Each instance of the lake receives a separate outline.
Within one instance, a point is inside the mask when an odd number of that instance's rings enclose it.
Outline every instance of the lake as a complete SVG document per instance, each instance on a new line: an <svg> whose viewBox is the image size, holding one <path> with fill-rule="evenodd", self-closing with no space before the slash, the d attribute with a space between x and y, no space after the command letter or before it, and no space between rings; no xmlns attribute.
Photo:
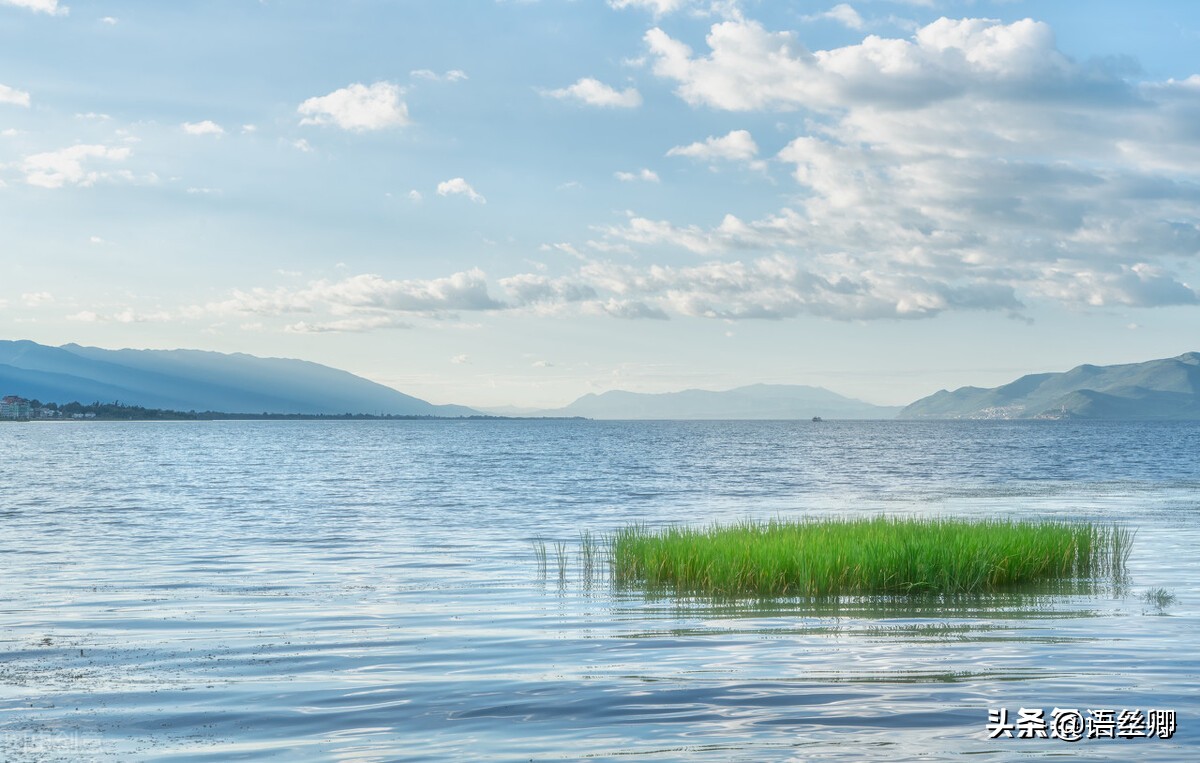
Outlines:
<svg viewBox="0 0 1200 763"><path fill-rule="evenodd" d="M8 761L169 760L173 761L670 760L750 761L947 759L980 754L1003 760L1071 755L1092 760L1200 760L1200 423L371 421L18 424L0 426L0 565L0 759ZM587 577L577 556L581 530L603 534L632 522L698 524L751 518L878 515L1078 519L1121 523L1137 529L1127 579L1069 591L994 595L947 600L847 599L832 602L680 600L613 588L602 569ZM1176 711L1178 727L1169 738L1082 739L988 738L989 711L1005 709L1014 721L1022 709ZM549 564L541 570L533 551L537 538L549 544ZM564 575L559 575L554 543L565 543ZM1153 589L1166 589L1174 601L1147 601Z"/></svg>

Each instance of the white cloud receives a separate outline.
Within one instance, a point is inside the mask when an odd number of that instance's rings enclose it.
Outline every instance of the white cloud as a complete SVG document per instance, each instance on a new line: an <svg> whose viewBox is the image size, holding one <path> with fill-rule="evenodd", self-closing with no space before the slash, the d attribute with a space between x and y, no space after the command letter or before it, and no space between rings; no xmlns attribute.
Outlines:
<svg viewBox="0 0 1200 763"><path fill-rule="evenodd" d="M834 21L854 30L862 30L865 26L864 21L855 8L848 4L842 2L827 11L802 17L806 21L829 20Z"/></svg>
<svg viewBox="0 0 1200 763"><path fill-rule="evenodd" d="M413 189L408 192L407 197L410 201L414 203L418 203L422 201L423 197L421 193L415 189Z"/></svg>
<svg viewBox="0 0 1200 763"><path fill-rule="evenodd" d="M301 138L288 142L292 147L304 153L310 153L314 151L313 147L309 143L306 139Z"/></svg>
<svg viewBox="0 0 1200 763"><path fill-rule="evenodd" d="M701 142L697 142L684 146L673 147L667 152L666 156L683 156L708 161L719 159L739 161L751 161L758 153L758 147L749 132L745 130L735 130L722 137L710 137Z"/></svg>
<svg viewBox="0 0 1200 763"><path fill-rule="evenodd" d="M659 16L674 12L682 8L687 4L688 0L609 0L609 6L615 9L636 8L643 8L652 12L655 16Z"/></svg>
<svg viewBox="0 0 1200 763"><path fill-rule="evenodd" d="M235 290L228 299L204 306L204 312L223 314L248 313L266 315L280 315L326 311L344 315L361 311L430 314L459 310L472 311L502 309L505 305L490 296L484 272L474 269L442 278L423 280L389 280L373 274L363 274L336 281L319 280L298 289L291 288Z"/></svg>
<svg viewBox="0 0 1200 763"><path fill-rule="evenodd" d="M158 323L171 321L176 317L166 311L156 311L148 313L139 312L131 308L120 308L116 312L106 313L101 313L91 310L86 310L65 316L66 320L77 322L92 323L115 323L126 324L154 322Z"/></svg>
<svg viewBox="0 0 1200 763"><path fill-rule="evenodd" d="M388 82L378 82L370 86L355 83L324 96L309 98L298 107L298 112L304 117L300 123L304 125L335 125L345 130L358 131L376 130L407 125L410 121L406 104L400 99L404 91L396 85Z"/></svg>
<svg viewBox="0 0 1200 763"><path fill-rule="evenodd" d="M677 93L689 103L731 110L780 109L840 109L852 104L907 109L960 96L969 91L987 92L1021 101L1085 73L1055 48L1053 33L1046 24L1027 19L1007 25L989 19L942 19L919 30L913 41L869 36L860 44L824 51L809 51L788 32L770 32L753 20L734 20L713 25L706 40L712 52L706 57L693 57L692 49L655 27L644 37L655 59L654 73L678 83Z"/></svg>
<svg viewBox="0 0 1200 763"><path fill-rule="evenodd" d="M101 145L88 145L80 144L56 151L26 156L19 165L27 183L39 187L55 189L67 185L90 186L101 180L115 178L132 179L131 175L125 172L113 173L90 170L84 166L96 159L114 162L124 161L133 153L127 148L113 148Z"/></svg>
<svg viewBox="0 0 1200 763"><path fill-rule="evenodd" d="M451 83L463 81L469 79L466 73L461 70L449 70L443 73L439 73L428 69L418 69L410 72L410 76L414 78L438 82L449 82Z"/></svg>
<svg viewBox="0 0 1200 763"><path fill-rule="evenodd" d="M335 333L362 333L382 329L411 329L411 325L391 315L370 315L315 323L301 321L285 326L284 331L289 333L310 334Z"/></svg>
<svg viewBox="0 0 1200 763"><path fill-rule="evenodd" d="M55 300L49 292L41 291L39 292L23 293L20 298L25 307L38 307L45 304L51 303Z"/></svg>
<svg viewBox="0 0 1200 763"><path fill-rule="evenodd" d="M621 300L612 298L597 304L601 311L613 317L631 320L645 319L656 320L668 320L669 316L662 309L648 305L644 302L636 300Z"/></svg>
<svg viewBox="0 0 1200 763"><path fill-rule="evenodd" d="M1083 306L1191 304L1196 294L1184 275L1200 247L1200 151L1193 128L1200 116L1200 79L1132 84L1100 63L1076 63L1060 52L1048 25L1028 20L1008 24L984 19L939 20L920 29L911 39L866 38L861 44L810 52L789 33L770 32L754 21L740 20L713 25L707 38L709 53L701 55L657 29L646 35L657 75L675 83L678 95L690 104L730 111L803 111L808 119L777 159L792 165L799 192L792 206L754 222L728 216L709 229L630 215L626 223L604 229L605 240L641 247L674 247L719 258L749 248L805 254L815 274L834 284L870 273L871 295L884 295L883 285L917 284L924 298L893 301L898 315L928 314L989 301L981 286L993 284L992 304L1042 299ZM673 149L675 154L703 156L718 153L707 141ZM859 314L889 315L888 309L871 309Z"/></svg>
<svg viewBox="0 0 1200 763"><path fill-rule="evenodd" d="M535 273L524 273L500 279L499 283L511 297L514 305L531 305L541 303L570 303L581 302L595 297L596 293L591 286L568 278L555 278Z"/></svg>
<svg viewBox="0 0 1200 763"><path fill-rule="evenodd" d="M578 277L600 292L615 295L605 305L608 313L627 318L664 318L669 312L684 316L729 320L754 319L781 319L804 314L845 320L889 318L927 318L949 309L1010 309L1018 305L1009 287L983 282L954 285L916 276L897 276L873 272L825 275L801 258L774 254L749 261L715 262L680 268L655 265L642 269L599 262L581 269Z"/></svg>
<svg viewBox="0 0 1200 763"><path fill-rule="evenodd" d="M60 6L58 0L0 0L0 5L8 5L27 9L36 12L46 13L52 15L61 15L66 16L69 12L69 8L65 6Z"/></svg>
<svg viewBox="0 0 1200 763"><path fill-rule="evenodd" d="M1200 305L1200 294L1163 269L1146 263L1137 263L1131 266L1119 266L1106 272L1091 270L1072 270L1060 266L1047 268L1042 279L1034 286L1039 294L1061 301L1096 307L1126 306L1133 307L1149 307L1171 305Z"/></svg>
<svg viewBox="0 0 1200 763"><path fill-rule="evenodd" d="M581 260L587 259L582 255L575 246L567 242L560 242L551 244L544 244L539 247L539 251L558 251L566 254L576 259Z"/></svg>
<svg viewBox="0 0 1200 763"><path fill-rule="evenodd" d="M101 22L106 25L111 26L115 26L118 22L118 18L110 16L105 17L101 18Z"/></svg>
<svg viewBox="0 0 1200 763"><path fill-rule="evenodd" d="M636 88L630 87L622 91L618 91L610 86L592 78L582 78L572 85L565 88L547 91L546 94L561 100L575 100L593 106L623 108L634 108L640 106L642 102L642 98Z"/></svg>
<svg viewBox="0 0 1200 763"><path fill-rule="evenodd" d="M460 365L469 363L469 356L465 354L460 354L450 358L450 363Z"/></svg>
<svg viewBox="0 0 1200 763"><path fill-rule="evenodd" d="M795 131L775 158L791 170L786 206L770 213L671 219L629 212L611 225L595 227L587 244L547 243L542 251L564 253L492 282L475 269L443 279L398 281L366 275L286 289L240 291L216 309L279 315L308 312L308 327L329 327L342 320L384 326L410 315L433 317L453 311L518 311L543 316L578 314L633 319L693 318L729 321L816 316L840 320L923 319L957 311L988 310L1017 315L1028 305L1049 303L1087 310L1200 304L1195 282L1200 241L1200 149L1194 138L1200 112L1200 78L1135 84L1095 63L1076 63L1057 50L1050 28L1032 21L938 20L905 39L872 38L835 50L807 50L790 34L769 31L753 21L738 19L711 27L707 51L699 55L661 31L647 35L656 74L674 84L681 98L698 107L730 111L795 111ZM667 151L701 161L760 162L760 149L748 131L736 130ZM440 194L478 195L458 177L437 187ZM617 175L626 181L658 178L646 169Z"/></svg>
<svg viewBox="0 0 1200 763"><path fill-rule="evenodd" d="M603 229L607 236L635 244L646 245L665 244L683 248L694 253L707 255L719 253L727 248L719 237L696 226L677 227L668 221L662 220L657 221L640 217L628 212L628 223L623 226L610 226Z"/></svg>
<svg viewBox="0 0 1200 763"><path fill-rule="evenodd" d="M473 202L482 204L486 204L486 199L481 195L462 177L458 177L439 183L436 189L437 193L442 196L457 195L464 195Z"/></svg>
<svg viewBox="0 0 1200 763"><path fill-rule="evenodd" d="M28 108L31 103L31 98L29 93L12 88L12 87L0 84L0 104L16 105Z"/></svg>
<svg viewBox="0 0 1200 763"><path fill-rule="evenodd" d="M208 135L224 135L225 131L220 125L210 120L205 120L200 122L192 123L185 122L181 126L184 132L189 135L199 136Z"/></svg>
<svg viewBox="0 0 1200 763"><path fill-rule="evenodd" d="M1012 310L1021 306L1010 286L979 279L944 280L930 275L888 273L868 268L856 271L839 257L803 257L778 253L745 260L715 261L688 267L619 265L608 262L584 261L573 272L556 278L539 273L521 273L498 280L506 299L491 296L483 272L472 270L439 279L399 281L368 274L335 281L314 281L304 287L235 291L227 300L181 313L195 317L201 314L314 315L300 322L287 325L285 331L308 333L363 331L409 326L404 318L414 315L436 318L451 311L517 310L550 318L567 312L630 319L666 320L673 316L727 320L762 319L777 320L806 314L843 320L932 317L946 311L975 309ZM1134 279L1144 282L1144 289L1170 288L1154 281L1158 273L1131 274L1124 283L1113 282L1111 304L1135 304Z"/></svg>
<svg viewBox="0 0 1200 763"><path fill-rule="evenodd" d="M619 171L614 173L614 177L623 182L630 182L639 181L658 183L660 179L657 173L647 168L642 168L641 170L634 172Z"/></svg>

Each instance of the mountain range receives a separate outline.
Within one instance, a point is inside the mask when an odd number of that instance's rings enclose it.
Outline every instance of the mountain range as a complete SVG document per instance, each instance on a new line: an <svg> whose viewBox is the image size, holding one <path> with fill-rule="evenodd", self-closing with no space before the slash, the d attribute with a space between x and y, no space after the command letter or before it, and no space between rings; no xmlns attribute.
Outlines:
<svg viewBox="0 0 1200 763"><path fill-rule="evenodd" d="M494 409L488 412L503 415L636 419L987 419L1072 418L1095 419L1200 419L1200 353L1192 352L1175 357L1113 366L1081 365L1067 372L1031 374L996 388L965 387L952 391L942 390L902 408L877 406L813 386L756 384L723 391L694 389L657 394L616 391L585 395L565 407L554 409ZM0 395L13 394L46 402L109 402L182 411L295 414L382 414L451 417L481 415L476 409L457 405L436 405L341 370L306 361L191 350L109 350L70 344L55 348L25 340L0 342Z"/></svg>
<svg viewBox="0 0 1200 763"><path fill-rule="evenodd" d="M848 419L878 419L893 418L901 408L878 406L840 395L823 388L809 386L756 384L723 391L694 389L665 393L641 393L617 391L585 395L564 408L536 411L537 416L576 416L601 419L806 419L813 417Z"/></svg>
<svg viewBox="0 0 1200 763"><path fill-rule="evenodd" d="M996 388L963 387L952 392L943 390L908 405L898 414L901 419L1018 419L1041 418L1126 419L1200 419L1200 353L1191 352L1176 357L1129 364L1106 366L1082 365L1063 373L1031 374Z"/></svg>
<svg viewBox="0 0 1200 763"><path fill-rule="evenodd" d="M448 417L479 415L474 409L453 405L435 405L344 371L306 361L190 350L108 350L71 344L55 348L28 341L0 341L0 395L13 394L46 402L118 402L150 408L241 413L333 414L354 413L443 416Z"/></svg>

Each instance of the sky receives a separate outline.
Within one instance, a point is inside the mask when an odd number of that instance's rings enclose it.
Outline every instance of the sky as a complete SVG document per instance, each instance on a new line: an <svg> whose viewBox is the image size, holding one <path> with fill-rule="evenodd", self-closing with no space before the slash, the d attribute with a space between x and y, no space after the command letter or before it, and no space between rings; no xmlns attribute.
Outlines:
<svg viewBox="0 0 1200 763"><path fill-rule="evenodd" d="M342 368L436 403L554 408L590 392L725 389L751 383L814 384L877 404L904 404L942 388L1001 385L1022 374L1174 356L1200 346L1200 2L953 1L571 0L0 0L0 338L117 348L188 348L304 359Z"/></svg>

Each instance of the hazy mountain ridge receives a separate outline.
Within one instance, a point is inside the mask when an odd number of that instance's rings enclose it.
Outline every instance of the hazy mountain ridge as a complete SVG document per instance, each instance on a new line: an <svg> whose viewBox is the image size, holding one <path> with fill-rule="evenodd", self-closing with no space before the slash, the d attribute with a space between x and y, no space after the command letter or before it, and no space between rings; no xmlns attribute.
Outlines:
<svg viewBox="0 0 1200 763"><path fill-rule="evenodd" d="M942 390L902 408L874 405L813 386L757 384L721 391L694 389L663 393L638 393L619 390L585 395L561 409L504 408L500 415L638 419L988 419L1072 418L1093 419L1200 419L1200 353L1190 352L1176 357L1110 366L1082 365L1065 372L1030 374L995 388L963 387L954 391ZM25 340L0 342L0 392L48 402L107 402L183 411L219 411L233 413L327 414L355 413L452 417L478 415L479 411L459 405L435 405L341 370L306 361L192 350L108 350L71 344L56 348Z"/></svg>
<svg viewBox="0 0 1200 763"><path fill-rule="evenodd" d="M108 350L71 344L53 348L25 340L0 342L0 394L14 394L47 402L119 402L151 408L249 413L285 413L330 414L357 413L405 415L462 416L478 414L471 408L452 405L435 405L344 371L306 361L189 350Z"/></svg>
<svg viewBox="0 0 1200 763"><path fill-rule="evenodd" d="M878 419L894 417L901 408L874 405L840 395L823 388L799 385L780 385L756 384L723 391L694 389L663 393L640 393L616 390L598 394L592 393L580 398L563 408L538 411L539 416L581 416L600 419L809 419L813 417L851 419Z"/></svg>
<svg viewBox="0 0 1200 763"><path fill-rule="evenodd" d="M1109 366L1082 365L1063 373L1047 373L1028 375L996 388L963 387L952 392L943 390L910 404L900 412L899 419L999 418L1004 419L1054 418L1123 419L1200 419L1200 353L1190 352L1176 357Z"/></svg>

